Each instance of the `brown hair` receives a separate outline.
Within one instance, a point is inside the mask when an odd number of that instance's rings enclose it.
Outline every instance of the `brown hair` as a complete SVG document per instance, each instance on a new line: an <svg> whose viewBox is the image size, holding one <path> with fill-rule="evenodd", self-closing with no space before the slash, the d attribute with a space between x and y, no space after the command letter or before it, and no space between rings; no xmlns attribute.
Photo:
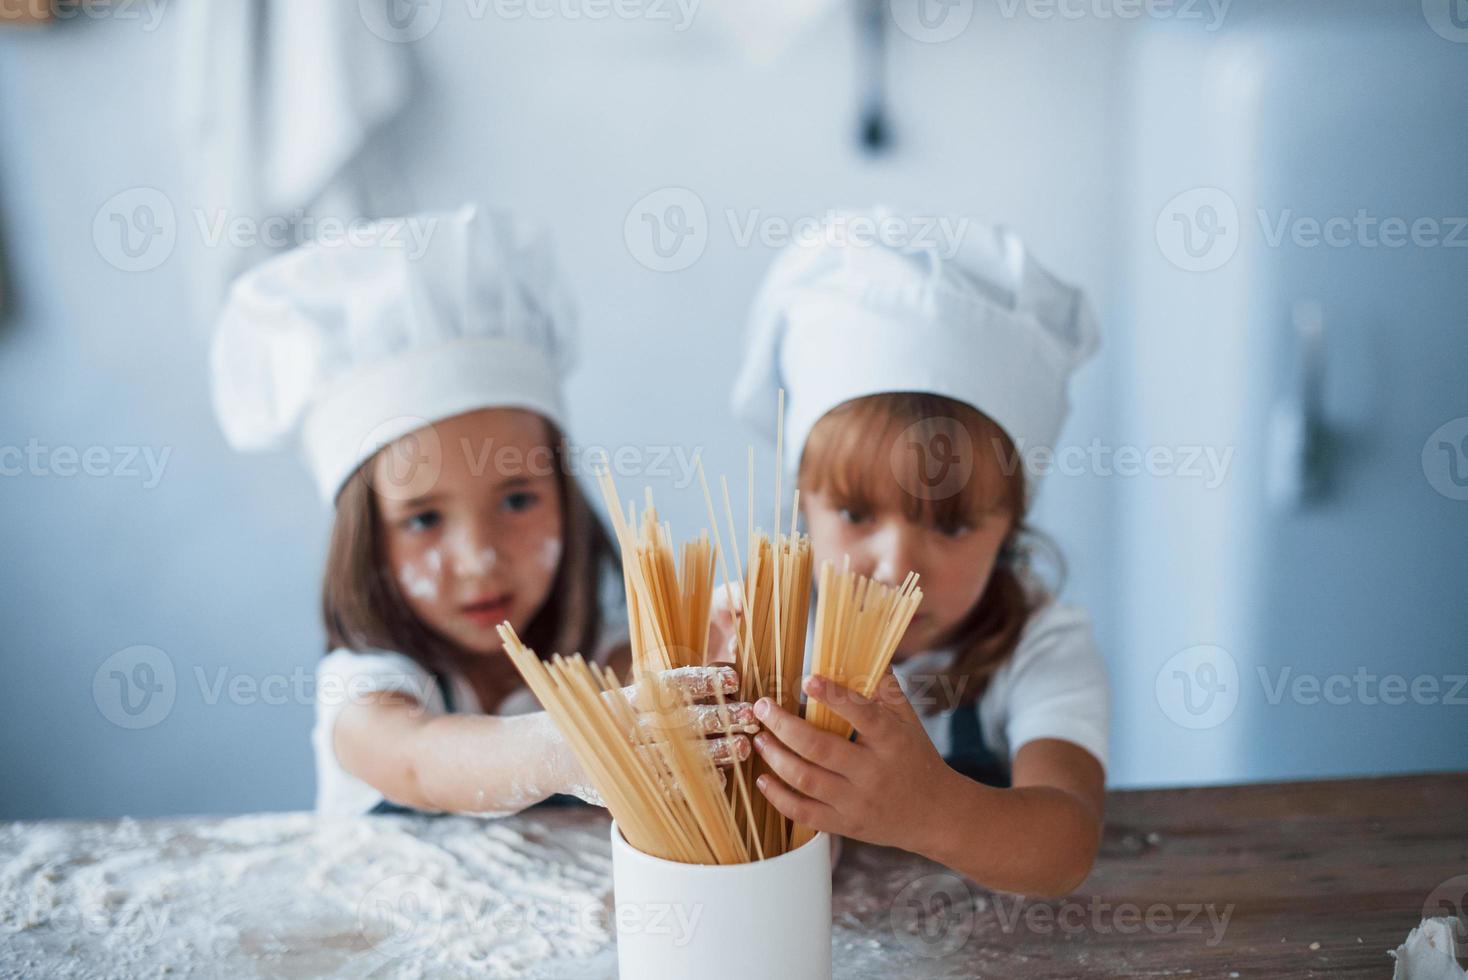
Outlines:
<svg viewBox="0 0 1468 980"><path fill-rule="evenodd" d="M374 460L370 458L349 478L338 496L323 582L322 610L327 636L327 651L342 648L358 651L378 649L404 653L432 673L442 673L464 659L461 651L449 640L428 628L413 614L385 563L381 525L368 472ZM602 576L608 569L615 570L616 555L610 538L569 469L564 438L554 426L547 423L557 477L565 547L548 597L521 634L525 644L547 659L555 652L582 652L589 658L596 654L603 619L600 603Z"/></svg>
<svg viewBox="0 0 1468 980"><path fill-rule="evenodd" d="M816 424L806 442L800 463L799 483L803 491L829 491L845 505L870 509L883 502L897 506L908 520L943 527L976 522L983 517L1002 513L1012 524L982 595L949 637L957 654L948 672L950 701L929 709L935 711L976 702L994 675L1017 648L1024 625L1050 593L1032 567L1037 546L1044 546L1062 572L1058 551L1025 523L1027 508L1025 473L1011 439L997 423L967 403L926 392L890 392L849 400L826 414ZM927 462L917 455L910 462L892 458L887 480L881 480L875 453L895 438L902 440L893 447L932 446L936 440L949 439L949 449L967 444L968 458L952 478L935 486L922 478Z"/></svg>

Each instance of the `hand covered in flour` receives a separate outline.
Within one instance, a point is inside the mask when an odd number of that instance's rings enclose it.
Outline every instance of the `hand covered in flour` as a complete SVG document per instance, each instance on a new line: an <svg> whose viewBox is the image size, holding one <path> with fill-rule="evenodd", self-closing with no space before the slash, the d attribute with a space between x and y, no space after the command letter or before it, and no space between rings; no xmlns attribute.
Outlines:
<svg viewBox="0 0 1468 980"><path fill-rule="evenodd" d="M743 762L751 756L750 735L760 730L752 705L746 702L717 703L721 694L724 700L738 692L738 676L733 667L721 665L683 667L658 672L657 679L647 678L621 689L622 693L639 713L639 722L655 737L658 716L652 710L657 707L656 699L666 692L682 704L689 699L693 726L706 737L706 751L718 768L729 768L736 760ZM555 755L559 769L553 777L562 792L577 796L595 805L606 806L605 802L569 751Z"/></svg>
<svg viewBox="0 0 1468 980"><path fill-rule="evenodd" d="M845 740L784 710L766 697L755 704L755 715L767 729L754 737L755 748L774 773L759 776L758 785L770 802L786 817L817 830L916 851L918 830L927 824L927 810L950 772L890 670L880 681L871 700L818 675L807 677L802 687L808 698L822 702L857 729L856 741Z"/></svg>

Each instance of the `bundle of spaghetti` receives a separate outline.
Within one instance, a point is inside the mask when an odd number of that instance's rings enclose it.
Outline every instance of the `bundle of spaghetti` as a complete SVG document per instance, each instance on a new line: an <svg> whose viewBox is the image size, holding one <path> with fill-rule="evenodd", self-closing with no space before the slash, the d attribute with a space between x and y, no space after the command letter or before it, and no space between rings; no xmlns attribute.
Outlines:
<svg viewBox="0 0 1468 980"><path fill-rule="evenodd" d="M634 508L624 515L611 474L600 469L598 477L622 552L624 580L635 674L704 664L714 583L714 551L705 530L698 539L687 542L675 553L670 526L659 522L649 489L639 524Z"/></svg>
<svg viewBox="0 0 1468 980"><path fill-rule="evenodd" d="M849 556L838 573L829 560L821 566L813 641L811 671L869 699L886 671L904 634L923 598L916 573L909 573L899 588L894 589L850 571ZM805 720L845 739L851 735L853 726L824 703L813 700L806 703ZM793 834L792 847L800 845L814 835L810 828L801 826Z"/></svg>
<svg viewBox="0 0 1468 980"><path fill-rule="evenodd" d="M863 696L870 697L890 665L896 650L923 597L916 573L909 573L899 588L892 588L850 571L848 557L839 573L828 560L821 567L813 642L811 671ZM851 734L851 725L820 701L807 704L806 721L846 738Z"/></svg>
<svg viewBox="0 0 1468 980"><path fill-rule="evenodd" d="M811 582L812 554L810 538L796 531L773 540L761 533L754 534L741 588L742 613L737 624L736 659L740 674L740 699L748 702L766 696L794 715L800 712L799 682L804 665ZM747 781L746 790L753 792L753 825L741 821L741 830L758 842L757 851L771 857L788 850L790 828L789 821L754 788L760 775L771 772L762 757L755 757L743 775ZM730 795L741 790L739 786L730 786Z"/></svg>
<svg viewBox="0 0 1468 980"><path fill-rule="evenodd" d="M639 700L643 718L620 689L613 671L586 662L579 654L568 658L556 654L548 663L524 646L508 622L498 628L508 655L568 743L579 763L603 798L629 843L647 854L683 863L726 864L747 862L751 858L725 798L720 775L691 716L689 699L665 676L650 673L644 682L649 696Z"/></svg>

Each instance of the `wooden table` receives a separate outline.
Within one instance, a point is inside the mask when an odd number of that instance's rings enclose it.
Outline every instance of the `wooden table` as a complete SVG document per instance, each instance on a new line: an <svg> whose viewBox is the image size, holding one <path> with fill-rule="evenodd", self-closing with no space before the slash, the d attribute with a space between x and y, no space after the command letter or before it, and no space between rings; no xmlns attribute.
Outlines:
<svg viewBox="0 0 1468 980"><path fill-rule="evenodd" d="M834 879L833 951L836 978L1118 977L1390 978L1393 966L1388 954L1425 915L1465 911L1468 893L1468 773L1350 781L1111 793L1103 853L1087 885L1071 899L1041 902L993 894L911 854L849 842ZM438 897L485 884L479 908L506 902L505 888L539 891L533 872L495 890L498 868L523 865L533 852L563 871L559 902L583 889L590 909L610 908L609 851L603 810L534 810L502 822L458 818L369 818L326 827L309 816L14 824L0 831L0 884L36 907L0 911L0 976L434 976L466 973L428 955L452 943L494 947L484 936L440 930L429 947L384 940L360 916L372 899L340 884L369 855L392 853L399 865L384 868L403 902L402 879L421 878ZM608 934L594 928L568 943L540 935L522 937L519 966L498 966L504 975L615 977L615 949ZM152 905L154 929L140 945L118 934L130 908L147 910ZM127 878L148 864L205 870L206 888L183 877ZM88 929L85 907L65 923L59 912L83 900L111 909Z"/></svg>

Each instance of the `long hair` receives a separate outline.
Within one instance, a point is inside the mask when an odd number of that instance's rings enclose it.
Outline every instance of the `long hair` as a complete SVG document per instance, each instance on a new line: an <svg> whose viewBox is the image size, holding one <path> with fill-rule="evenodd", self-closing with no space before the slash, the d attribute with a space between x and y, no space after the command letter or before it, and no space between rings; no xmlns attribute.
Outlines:
<svg viewBox="0 0 1468 980"><path fill-rule="evenodd" d="M403 653L432 673L443 673L465 658L457 646L422 623L410 609L386 563L382 527L368 473L371 458L351 476L339 494L323 580L322 613L327 636L327 651L342 648L358 651L378 649ZM609 536L568 467L564 437L549 425L559 492L565 547L547 598L521 634L526 644L546 659L556 652L582 652L589 658L595 655L602 628L601 583L608 569L615 569L616 554Z"/></svg>
<svg viewBox="0 0 1468 980"><path fill-rule="evenodd" d="M894 392L868 396L845 402L819 419L807 440L800 463L799 483L803 491L829 491L846 505L872 509L881 504L898 507L907 519L942 527L977 522L984 517L1001 514L1012 522L982 595L947 637L956 654L948 673L951 684L942 685L948 702L930 707L934 711L974 703L1016 649L1028 619L1051 593L1033 567L1035 554L1042 549L1053 557L1059 579L1064 567L1054 546L1025 523L1027 506L1025 474L1012 441L996 422L966 403L926 392ZM879 459L876 453L895 439L925 447L945 438L950 449L968 440L962 478L936 488L925 488L921 470L930 462L923 459Z"/></svg>

